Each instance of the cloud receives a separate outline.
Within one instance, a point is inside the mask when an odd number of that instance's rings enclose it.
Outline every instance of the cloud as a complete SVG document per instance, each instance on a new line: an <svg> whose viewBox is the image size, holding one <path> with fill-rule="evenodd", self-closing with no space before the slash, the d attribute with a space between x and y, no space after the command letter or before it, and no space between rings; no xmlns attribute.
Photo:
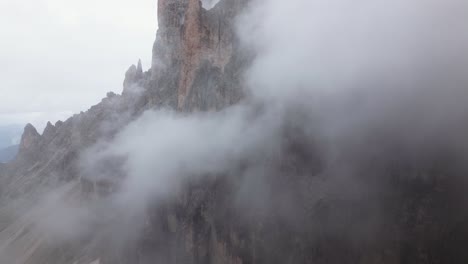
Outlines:
<svg viewBox="0 0 468 264"><path fill-rule="evenodd" d="M58 114L65 111L81 112L102 99L108 91L121 92L124 75L129 66L136 63L140 57L145 65L151 65L151 49L157 27L156 14L156 1L149 0L137 1L110 1L106 0L88 1L64 0L66 1L44 0L21 2L10 0L0 1L0 31L2 32L0 74L1 86L0 113L6 115L13 112L41 112Z"/></svg>
<svg viewBox="0 0 468 264"><path fill-rule="evenodd" d="M122 194L123 203L131 207L138 208L150 201L166 197L175 192L188 179L200 178L209 175L220 175L236 169L240 163L262 158L277 147L271 140L278 131L277 116L271 113L259 115L254 109L242 105L214 113L195 113L188 115L175 113L171 111L149 111L118 134L116 138L106 146L99 145L85 153L83 167L88 168L90 180L97 180L93 177L103 177L103 174L95 174L95 169L106 160L122 156L124 161L122 168L127 176L123 181ZM104 177L108 180L112 180L112 174Z"/></svg>
<svg viewBox="0 0 468 264"><path fill-rule="evenodd" d="M373 134L380 130L390 139L430 144L444 134L449 138L465 130L464 124L468 94L466 72L468 61L468 35L463 28L468 19L462 14L468 10L467 4L457 0L445 1L365 1L350 2L342 0L328 1L271 1L259 1L245 18L241 19L240 32L245 45L252 46L258 51L258 56L249 74L249 83L255 97L269 102L273 101L288 105L302 105L323 120L322 129L330 140L336 142L342 137Z"/></svg>
<svg viewBox="0 0 468 264"><path fill-rule="evenodd" d="M208 10L214 7L219 1L220 0L202 0L202 6L206 9Z"/></svg>

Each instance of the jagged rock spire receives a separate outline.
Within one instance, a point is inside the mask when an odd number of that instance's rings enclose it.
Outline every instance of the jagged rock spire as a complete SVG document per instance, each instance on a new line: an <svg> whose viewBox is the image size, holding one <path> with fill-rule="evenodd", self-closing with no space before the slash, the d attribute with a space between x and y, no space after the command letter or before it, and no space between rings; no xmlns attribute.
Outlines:
<svg viewBox="0 0 468 264"><path fill-rule="evenodd" d="M143 75L143 71L141 59L138 60L137 69L137 75Z"/></svg>
<svg viewBox="0 0 468 264"><path fill-rule="evenodd" d="M138 66L132 65L130 66L125 75L123 86L124 87L123 94L127 93L131 87L138 83L138 81L142 79L144 77L142 64L141 59L139 59L137 65Z"/></svg>
<svg viewBox="0 0 468 264"><path fill-rule="evenodd" d="M30 137L36 137L41 135L37 132L37 130L32 124L28 123L24 128L23 139Z"/></svg>
<svg viewBox="0 0 468 264"><path fill-rule="evenodd" d="M41 136L37 131L35 127L31 124L27 124L24 130L21 140L19 150L21 152L26 152L30 150L35 148L39 143Z"/></svg>
<svg viewBox="0 0 468 264"><path fill-rule="evenodd" d="M48 140L52 139L54 135L56 132L56 127L50 122L48 122L45 129L44 130L42 137Z"/></svg>
<svg viewBox="0 0 468 264"><path fill-rule="evenodd" d="M182 24L185 14L189 2L200 2L197 0L158 0L158 26L164 29L170 27L178 27Z"/></svg>
<svg viewBox="0 0 468 264"><path fill-rule="evenodd" d="M55 126L58 130L64 123L64 122L60 120L56 122L55 125Z"/></svg>

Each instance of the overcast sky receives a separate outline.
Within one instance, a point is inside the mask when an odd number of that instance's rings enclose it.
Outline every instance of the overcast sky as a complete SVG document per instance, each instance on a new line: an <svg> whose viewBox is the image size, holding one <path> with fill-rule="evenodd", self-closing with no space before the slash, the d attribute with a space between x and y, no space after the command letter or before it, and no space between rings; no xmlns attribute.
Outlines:
<svg viewBox="0 0 468 264"><path fill-rule="evenodd" d="M157 0L0 0L0 126L33 123L40 131L48 120L55 122L59 119L64 120L73 113L84 111L101 100L108 91L121 92L125 72L131 64L135 64L141 57L145 71L150 66L152 45L154 40L157 27L156 8Z"/></svg>

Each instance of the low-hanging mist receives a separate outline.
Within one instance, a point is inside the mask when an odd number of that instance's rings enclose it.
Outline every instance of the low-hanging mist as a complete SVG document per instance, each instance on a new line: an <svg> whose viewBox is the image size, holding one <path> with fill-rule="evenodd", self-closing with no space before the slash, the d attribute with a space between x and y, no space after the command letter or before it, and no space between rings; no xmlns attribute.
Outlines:
<svg viewBox="0 0 468 264"><path fill-rule="evenodd" d="M185 180L196 175L219 174L231 171L245 161L280 153L286 130L290 127L303 132L303 138L293 138L305 148L313 146L325 165L324 169L352 175L354 170L369 163L387 163L399 158L413 165L432 166L434 162L449 159L461 166L465 160L468 145L466 141L468 102L467 76L468 56L466 49L468 38L463 26L468 19L463 11L467 11L467 5L461 1L430 2L384 1L362 1L350 3L346 1L269 1L255 1L248 12L238 19L238 30L245 47L257 50L257 56L248 75L248 99L242 104L217 113L176 114L170 111L149 112L130 125L98 156L125 156L123 167L128 177L124 182L123 191L138 204L162 194L169 194ZM90 159L99 162L94 152Z"/></svg>
<svg viewBox="0 0 468 264"><path fill-rule="evenodd" d="M415 241L414 247L424 244L440 246L440 238L431 238L438 226L449 226L468 215L464 193L467 187L468 157L468 34L468 4L461 0L387 1L256 0L251 2L245 12L236 18L236 30L240 47L256 55L242 79L245 83L244 97L239 103L218 111L181 112L162 107L144 112L113 136L94 143L79 155L80 182L93 187L85 201L70 210L70 201L54 202L56 212L37 225L60 241L93 236L92 246L108 240L113 251L135 247L150 229L159 240L144 243L169 245L168 233L178 233L178 218L188 215L198 221L187 235L204 242L196 233L196 228L213 241L218 241L219 219L225 219L225 228L219 232L245 247L252 246L254 253L239 252L263 263L307 263L313 259L320 263L342 263L367 250L383 253L390 261L395 253L401 261L381 263L403 263L412 257L379 248L399 248L401 240ZM425 217L430 218L430 227L414 235L408 229ZM147 249L155 259L169 264L164 252ZM55 215L71 215L73 219L65 224L55 225ZM433 255L442 260L452 248L435 249ZM419 203L423 204L414 218L404 214ZM196 187L204 184L216 190L206 195ZM151 225L152 217L167 224L159 229ZM112 121L109 125L127 123L130 114L121 122ZM201 201L209 195L215 206ZM238 230L244 240L234 236L231 230ZM106 190L104 195L96 191L101 184ZM206 219L210 228L205 230L201 219ZM380 263L360 260L353 263ZM437 209L429 210L434 203Z"/></svg>

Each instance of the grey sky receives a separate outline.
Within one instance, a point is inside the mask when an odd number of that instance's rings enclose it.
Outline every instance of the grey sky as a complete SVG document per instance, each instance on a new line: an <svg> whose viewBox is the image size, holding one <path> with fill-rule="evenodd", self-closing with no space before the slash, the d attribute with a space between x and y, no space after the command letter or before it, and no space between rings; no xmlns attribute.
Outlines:
<svg viewBox="0 0 468 264"><path fill-rule="evenodd" d="M16 124L32 123L41 130L48 120L55 121L66 118L73 113L86 110L92 105L97 104L107 91L121 92L124 75L129 66L141 58L145 69L150 65L152 45L157 27L156 8L157 0L28 0L24 1L10 0L0 0L0 126Z"/></svg>

